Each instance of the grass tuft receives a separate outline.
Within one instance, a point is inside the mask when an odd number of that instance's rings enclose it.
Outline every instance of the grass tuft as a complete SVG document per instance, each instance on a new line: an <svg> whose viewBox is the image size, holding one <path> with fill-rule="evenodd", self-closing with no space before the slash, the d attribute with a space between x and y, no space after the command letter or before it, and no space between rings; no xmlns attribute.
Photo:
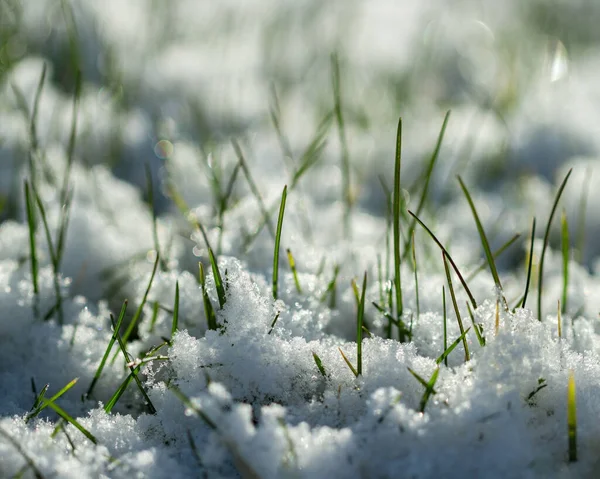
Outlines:
<svg viewBox="0 0 600 479"><path fill-rule="evenodd" d="M546 229L544 237L542 250L539 263L538 280L538 297L537 306L538 320L542 322L542 307L541 305L543 289L543 270L545 255L549 242L549 238L552 221L561 196L569 178L572 172L572 167L566 175L559 188L556 195L546 227Z"/></svg>
<svg viewBox="0 0 600 479"><path fill-rule="evenodd" d="M283 189L280 207L278 217L273 258L272 291L273 297L276 301L278 298L278 283L279 261L280 245L283 221L287 195L287 185L285 185Z"/></svg>

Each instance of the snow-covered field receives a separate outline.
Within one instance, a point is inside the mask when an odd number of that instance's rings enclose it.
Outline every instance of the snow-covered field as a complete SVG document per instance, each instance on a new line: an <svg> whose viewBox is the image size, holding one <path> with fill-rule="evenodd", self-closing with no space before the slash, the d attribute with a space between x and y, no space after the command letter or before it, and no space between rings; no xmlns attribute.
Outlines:
<svg viewBox="0 0 600 479"><path fill-rule="evenodd" d="M594 1L396 0L171 0L0 0L0 478L327 478L598 477L600 437L600 188L600 4Z"/></svg>

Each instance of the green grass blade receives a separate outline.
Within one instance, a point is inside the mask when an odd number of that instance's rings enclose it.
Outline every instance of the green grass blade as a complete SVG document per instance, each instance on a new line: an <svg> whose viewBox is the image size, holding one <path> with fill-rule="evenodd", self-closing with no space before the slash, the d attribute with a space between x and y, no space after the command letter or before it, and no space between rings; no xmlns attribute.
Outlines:
<svg viewBox="0 0 600 479"><path fill-rule="evenodd" d="M319 371L323 377L327 377L327 374L325 369L319 356L315 352L311 352L316 365Z"/></svg>
<svg viewBox="0 0 600 479"><path fill-rule="evenodd" d="M527 274L525 289L521 305L522 308L525 308L530 285L533 266L534 246L535 238L536 222L536 218L534 217L532 222L532 226L530 244L528 261Z"/></svg>
<svg viewBox="0 0 600 479"><path fill-rule="evenodd" d="M439 155L441 147L451 112L449 109L445 115L435 147L429 162L425 171L424 180L424 184L416 210L416 215L419 217L426 202L433 170ZM416 227L416 220L413 218L409 226L408 235L410 239ZM408 244L405 244L403 259L406 257L408 250Z"/></svg>
<svg viewBox="0 0 600 479"><path fill-rule="evenodd" d="M216 423L211 420L197 405L192 402L190 398L185 395L177 386L171 385L169 388L174 394L188 409L192 411L200 417L211 429L216 430L218 429Z"/></svg>
<svg viewBox="0 0 600 479"><path fill-rule="evenodd" d="M330 301L329 308L334 309L336 305L336 288L338 275L340 270L340 266L336 264L334 267L334 272L332 280L329 282L327 287L320 299L321 302L324 302L328 295L330 295Z"/></svg>
<svg viewBox="0 0 600 479"><path fill-rule="evenodd" d="M513 235L509 240L493 252L494 259L496 259L519 239L522 234L518 233ZM469 282L475 278L480 272L484 270L487 264L487 260L483 260L472 272L467 275L466 281Z"/></svg>
<svg viewBox="0 0 600 479"><path fill-rule="evenodd" d="M484 347L486 343L485 337L483 334L483 329L481 324L476 324L474 314L468 301L467 300L466 305L476 336L481 347Z"/></svg>
<svg viewBox="0 0 600 479"><path fill-rule="evenodd" d="M52 409L61 417L66 421L72 425L77 429L90 440L94 444L98 444L97 439L78 422L63 409L55 403L51 403L47 405Z"/></svg>
<svg viewBox="0 0 600 479"><path fill-rule="evenodd" d="M562 255L563 277L562 303L562 308L561 310L563 314L566 313L568 292L569 274L569 261L570 247L569 230L565 211L563 210L561 217L561 237Z"/></svg>
<svg viewBox="0 0 600 479"><path fill-rule="evenodd" d="M119 331L124 319L127 307L128 302L129 301L125 300L121 309L116 325L113 329L113 335L112 335L107 348L99 365L97 369L93 379L86 393L83 395L82 400L84 400L90 397L95 386L99 379L101 375L105 365L108 357L117 338L118 331Z"/></svg>
<svg viewBox="0 0 600 479"><path fill-rule="evenodd" d="M472 212L486 257L489 266L498 292L501 293L503 289L495 263L494 256L491 250L488 240L471 196L461 177L457 176L458 180L462 190L468 202ZM506 300L502 294L505 307L508 308Z"/></svg>
<svg viewBox="0 0 600 479"><path fill-rule="evenodd" d="M428 233L434 241L439 247L443 253L444 257L449 261L458 277L475 310L477 308L477 304L474 297L471 292L467 284L459 270L448 251L446 249L431 230L411 211L408 211L409 214L414 217L417 221Z"/></svg>
<svg viewBox="0 0 600 479"><path fill-rule="evenodd" d="M439 364L444 361L447 366L447 358L450 353L457 347L460 342L464 340L467 334L471 328L467 328L464 333L463 333L454 341L445 350L436 360L436 364Z"/></svg>
<svg viewBox="0 0 600 479"><path fill-rule="evenodd" d="M575 383L574 372L571 370L569 374L567 400L567 413L568 435L568 450L569 462L577 462L577 424L576 401L576 387Z"/></svg>
<svg viewBox="0 0 600 479"><path fill-rule="evenodd" d="M572 167L566 175L559 188L549 216L544 237L541 255L540 258L538 276L538 299L537 304L538 320L542 322L542 307L541 305L543 289L543 270L545 255L549 242L549 238L552 221L561 196L569 178L572 172Z"/></svg>
<svg viewBox="0 0 600 479"><path fill-rule="evenodd" d="M393 200L393 229L394 251L394 277L396 308L396 316L398 320L401 320L403 312L402 286L401 281L401 262L400 243L401 239L400 230L400 214L402 193L400 184L401 180L401 158L402 136L402 117L398 122L396 141ZM399 332L400 341L404 343L404 332Z"/></svg>
<svg viewBox="0 0 600 479"><path fill-rule="evenodd" d="M40 404L31 412L26 416L25 421L27 422L33 418L39 415L41 411L48 407L74 386L80 378L75 378L72 380L54 395L48 399L42 398Z"/></svg>
<svg viewBox="0 0 600 479"><path fill-rule="evenodd" d="M412 236L412 258L414 275L415 287L416 312L417 316L417 322L418 322L420 315L419 287L418 278L418 269L416 253L415 236L413 229Z"/></svg>
<svg viewBox="0 0 600 479"><path fill-rule="evenodd" d="M462 321L456 298L448 265L447 257L445 253L443 253L443 259L446 276L451 297L455 312L461 334L462 336L465 332ZM465 362L468 362L470 358L469 350L467 341L465 336L463 336L463 343L465 354Z"/></svg>
<svg viewBox="0 0 600 479"><path fill-rule="evenodd" d="M270 335L272 332L280 316L280 312L277 312L272 322L269 330L267 334Z"/></svg>
<svg viewBox="0 0 600 479"><path fill-rule="evenodd" d="M269 231L271 237L275 238L275 231L272 224L269 213L261 195L253 179L240 146L235 140L232 140L232 144L241 166L252 193L256 199Z"/></svg>
<svg viewBox="0 0 600 479"><path fill-rule="evenodd" d="M30 411L32 411L36 409L42 402L48 389L49 389L49 384L46 384L42 389L39 394L36 394L36 398L32 407ZM32 385L33 391L35 394L35 385L33 381L33 376L32 379Z"/></svg>
<svg viewBox="0 0 600 479"><path fill-rule="evenodd" d="M357 369L358 375L362 375L362 338L364 318L365 300L365 295L367 284L367 272L365 272L363 282L362 291L358 307L357 316Z"/></svg>
<svg viewBox="0 0 600 479"><path fill-rule="evenodd" d="M407 368L412 375L416 378L419 383L425 387L425 390L420 402L419 410L422 414L424 412L428 401L431 395L437 393L434 387L438 377L439 373L439 365L434 371L429 381L427 381L424 379L417 373L409 367Z"/></svg>
<svg viewBox="0 0 600 479"><path fill-rule="evenodd" d="M334 109L341 151L342 192L342 202L345 206L344 217L344 232L347 237L350 233L350 213L353 203L351 188L350 169L350 159L346 136L345 125L342 106L341 83L339 61L338 55L335 53L331 55L332 82L334 99Z"/></svg>
<svg viewBox="0 0 600 479"><path fill-rule="evenodd" d="M213 251L209 247L209 261L210 261L216 288L218 298L220 307L222 309L226 302L226 297L225 290L221 274L215 257Z"/></svg>
<svg viewBox="0 0 600 479"><path fill-rule="evenodd" d="M179 289L179 282L176 280L175 295L173 311L173 316L171 334L171 341L173 341L173 338L178 329L179 309L180 294Z"/></svg>
<svg viewBox="0 0 600 479"><path fill-rule="evenodd" d="M207 326L209 330L216 330L217 328L216 315L213 307L207 292L206 287L205 274L203 264L199 261L199 277L203 298L204 309L207 322Z"/></svg>
<svg viewBox="0 0 600 479"><path fill-rule="evenodd" d="M26 206L27 217L29 232L30 258L33 289L34 294L36 297L35 301L37 301L37 297L39 293L38 278L38 272L39 268L38 263L35 235L36 231L35 216L32 197L29 186L29 184L26 179L24 182L24 191Z"/></svg>
<svg viewBox="0 0 600 479"><path fill-rule="evenodd" d="M148 295L152 286L159 262L160 258L157 253L153 268L149 281L141 302L136 310L133 317L121 339L122 339L123 343L126 343L132 333L138 322L140 318L147 300ZM112 363L116 359L117 353L113 358ZM121 338L118 334L116 338Z"/></svg>
<svg viewBox="0 0 600 479"><path fill-rule="evenodd" d="M326 145L326 137L332 124L333 116L333 112L329 112L323 119L317 128L317 130L313 138L300 157L298 162L298 166L291 180L290 187L290 191L294 188L307 171L319 160Z"/></svg>
<svg viewBox="0 0 600 479"><path fill-rule="evenodd" d="M343 359L350 369L356 378L359 374L355 367L352 365L344 353L341 349L342 348L338 348Z"/></svg>
<svg viewBox="0 0 600 479"><path fill-rule="evenodd" d="M273 261L272 286L272 291L273 297L276 301L278 298L278 277L280 244L282 229L284 215L287 195L287 185L285 185L283 189L280 207L278 217L275 241Z"/></svg>
<svg viewBox="0 0 600 479"><path fill-rule="evenodd" d="M375 302L372 302L372 304L378 311L382 313L385 318L394 325L399 328L404 328L405 332L407 332L406 326L402 323L404 322L400 322L395 318L394 318L392 314L382 306Z"/></svg>
<svg viewBox="0 0 600 479"><path fill-rule="evenodd" d="M297 292L301 294L302 293L302 289L300 285L298 276L297 271L295 259L290 249L286 249L286 250L288 261L294 280L295 285Z"/></svg>

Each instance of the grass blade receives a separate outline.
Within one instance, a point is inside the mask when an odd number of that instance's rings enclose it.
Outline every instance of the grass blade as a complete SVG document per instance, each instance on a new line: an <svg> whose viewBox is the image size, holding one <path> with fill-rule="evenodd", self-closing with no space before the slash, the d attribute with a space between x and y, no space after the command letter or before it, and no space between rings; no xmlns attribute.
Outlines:
<svg viewBox="0 0 600 479"><path fill-rule="evenodd" d="M295 285L297 292L301 294L302 290L299 281L297 272L295 259L290 249L289 248L286 250L289 264L294 280Z"/></svg>
<svg viewBox="0 0 600 479"><path fill-rule="evenodd" d="M217 328L216 315L213 307L207 292L206 287L205 274L203 264L199 261L199 277L203 298L204 309L207 322L207 326L209 330L216 330Z"/></svg>
<svg viewBox="0 0 600 479"><path fill-rule="evenodd" d="M362 291L358 307L357 316L357 369L358 375L362 375L362 337L364 317L365 301L365 295L367 283L367 272L365 272L363 282Z"/></svg>
<svg viewBox="0 0 600 479"><path fill-rule="evenodd" d="M425 410L425 408L429 399L431 395L437 393L434 388L436 382L439 374L439 366L435 369L429 381L427 381L424 379L417 373L409 367L407 368L412 375L416 378L419 383L425 387L425 390L420 402L420 406L419 409L422 414Z"/></svg>
<svg viewBox="0 0 600 479"><path fill-rule="evenodd" d="M501 283L495 263L494 256L491 250L488 240L471 196L461 177L457 176L458 180L462 190L468 202L472 212L486 257L489 266L497 289L502 296L505 308L509 308L502 292L503 288Z"/></svg>
<svg viewBox="0 0 600 479"><path fill-rule="evenodd" d="M400 228L400 218L401 200L402 192L400 187L401 175L401 157L402 135L402 117L398 122L396 141L395 166L394 173L393 208L393 229L394 251L394 277L396 308L396 317L400 321L403 313L402 287L401 282L401 262L400 243L401 239ZM399 338L402 343L405 339L404 332L400 331Z"/></svg>
<svg viewBox="0 0 600 479"><path fill-rule="evenodd" d="M477 308L477 304L474 297L469 289L467 284L455 263L449 253L435 235L412 211L408 211L409 214L414 217L417 221L428 233L434 241L441 249L445 258L449 261L458 277L475 310Z"/></svg>
<svg viewBox="0 0 600 479"><path fill-rule="evenodd" d="M413 229L412 236L412 258L414 275L415 287L416 312L417 316L417 322L418 322L420 315L419 289L418 276L418 268L416 254L415 235Z"/></svg>
<svg viewBox="0 0 600 479"><path fill-rule="evenodd" d="M316 365L319 371L323 377L327 377L327 374L325 369L319 356L315 352L311 352Z"/></svg>
<svg viewBox="0 0 600 479"><path fill-rule="evenodd" d="M445 288L443 285L442 290L443 315L443 327L444 349L445 352L448 348L447 341L447 318L446 299L446 295ZM447 355L444 359L445 366L447 367L448 366Z"/></svg>
<svg viewBox="0 0 600 479"><path fill-rule="evenodd" d="M39 415L41 411L48 407L74 386L80 378L75 378L72 380L54 395L48 399L41 397L41 403L31 412L26 416L25 421L27 422L33 418ZM44 390L41 392L45 392Z"/></svg>
<svg viewBox="0 0 600 479"><path fill-rule="evenodd" d="M274 319L271 324L270 328L267 334L270 335L272 332L280 316L280 312L277 312L277 313L274 318Z"/></svg>
<svg viewBox="0 0 600 479"><path fill-rule="evenodd" d="M443 360L447 366L447 358L449 354L453 351L460 342L464 340L466 335L469 331L472 328L467 328L464 333L459 336L450 346L446 348L444 352L436 359L436 364L440 364Z"/></svg>
<svg viewBox="0 0 600 479"><path fill-rule="evenodd" d="M481 347L484 347L486 343L485 338L483 334L483 328L481 324L479 324L479 325L475 323L475 319L471 306L467 300L466 305L476 336Z"/></svg>
<svg viewBox="0 0 600 479"><path fill-rule="evenodd" d="M561 312L566 313L569 277L569 253L570 247L569 232L566 214L564 209L561 216L561 237L562 255L563 277L562 306Z"/></svg>
<svg viewBox="0 0 600 479"><path fill-rule="evenodd" d="M29 183L25 179L24 184L24 191L26 206L27 217L29 232L30 258L33 290L35 296L34 303L34 309L37 304L37 298L39 293L38 278L38 272L39 268L38 263L35 235L36 231L35 218L35 214L33 206L33 202L29 187Z"/></svg>
<svg viewBox="0 0 600 479"><path fill-rule="evenodd" d="M462 321L455 294L449 269L446 255L443 252L443 258L445 271L449 289L455 312L461 334L462 336L465 332ZM465 354L465 362L469 361L470 357L467 340L465 336L463 336L463 343Z"/></svg>
<svg viewBox="0 0 600 479"><path fill-rule="evenodd" d="M118 331L119 331L124 319L127 307L128 302L125 300L121 309L116 325L113 329L113 334L109 342L108 346L98 367L95 374L93 379L86 393L82 397L82 401L90 397L92 392L102 373L104 367L106 363L108 357L116 340Z"/></svg>
<svg viewBox="0 0 600 479"><path fill-rule="evenodd" d="M433 171L436 161L437 161L451 112L449 109L445 115L435 147L424 175L424 184L416 211L416 215L420 216L426 200ZM408 235L409 239L411 237L416 227L416 221L414 217L409 226ZM403 259L404 259L408 251L408 244L405 244L405 249Z"/></svg>
<svg viewBox="0 0 600 479"><path fill-rule="evenodd" d="M173 340L173 338L178 329L179 309L180 294L179 289L179 283L180 282L176 281L175 295L173 311L173 317L171 333L171 343Z"/></svg>
<svg viewBox="0 0 600 479"><path fill-rule="evenodd" d="M541 304L543 288L543 268L545 255L549 242L549 238L552 221L561 196L569 178L572 172L572 167L566 175L559 188L549 216L544 237L542 250L540 258L538 276L538 300L537 304L538 310L538 320L542 322L542 309Z"/></svg>
<svg viewBox="0 0 600 479"><path fill-rule="evenodd" d="M212 270L216 289L220 307L222 309L226 302L226 297L225 290L221 275L213 252L211 248L208 249L209 254L209 258L211 265Z"/></svg>
<svg viewBox="0 0 600 479"><path fill-rule="evenodd" d="M536 223L536 219L534 216L532 223L531 237L528 258L527 276L525 290L522 302L521 301L522 306L520 307L525 308L531 279L533 264L534 247L535 237Z"/></svg>
<svg viewBox="0 0 600 479"><path fill-rule="evenodd" d="M71 416L63 409L55 403L49 403L48 406L52 409L61 417L66 421L72 425L77 429L84 435L94 444L98 443L95 437L77 421Z"/></svg>
<svg viewBox="0 0 600 479"><path fill-rule="evenodd" d="M517 233L505 243L493 252L494 259L498 258L499 256L511 246L520 238L521 234ZM466 281L469 282L473 279L483 270L484 270L488 260L482 260L484 261L467 276Z"/></svg>
<svg viewBox="0 0 600 479"><path fill-rule="evenodd" d="M342 348L338 348L342 357L356 378L359 374L358 372L350 362L346 356L341 349Z"/></svg>
<svg viewBox="0 0 600 479"><path fill-rule="evenodd" d="M280 244L282 229L284 215L287 195L287 185L285 185L283 189L280 207L278 217L275 241L273 261L272 288L273 297L276 301L278 298L278 276L279 260Z"/></svg>
<svg viewBox="0 0 600 479"><path fill-rule="evenodd" d="M572 369L569 374L567 398L567 413L568 435L568 450L569 462L577 462L577 424L576 401L576 388L574 374Z"/></svg>
<svg viewBox="0 0 600 479"><path fill-rule="evenodd" d="M341 149L342 194L342 201L345 206L344 219L344 232L347 237L350 233L350 212L352 207L353 201L351 190L350 167L350 161L345 129L345 124L343 115L341 93L341 86L339 60L338 55L335 53L331 55L332 82L334 98L334 111L338 129L339 140Z"/></svg>

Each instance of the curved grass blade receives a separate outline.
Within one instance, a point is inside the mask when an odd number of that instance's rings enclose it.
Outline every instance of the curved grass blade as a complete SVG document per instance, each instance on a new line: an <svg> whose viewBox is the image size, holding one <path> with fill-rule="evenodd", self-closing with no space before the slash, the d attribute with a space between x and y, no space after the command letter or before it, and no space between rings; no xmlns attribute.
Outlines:
<svg viewBox="0 0 600 479"><path fill-rule="evenodd" d="M342 357L356 378L359 374L358 372L350 362L346 356L341 349L342 348L338 348Z"/></svg>
<svg viewBox="0 0 600 479"><path fill-rule="evenodd" d="M533 264L533 257L535 237L536 223L536 218L534 217L532 222L531 239L530 244L528 261L527 276L525 290L523 298L521 303L523 308L525 308L531 279Z"/></svg>
<svg viewBox="0 0 600 479"><path fill-rule="evenodd" d="M315 352L311 352L316 365L319 371L323 377L327 377L327 374L325 369L319 356Z"/></svg>
<svg viewBox="0 0 600 479"><path fill-rule="evenodd" d="M437 358L436 360L436 364L440 364L444 360L447 366L447 358L449 354L453 351L460 342L464 340L466 335L469 331L472 328L467 328L464 333L459 336L449 347L445 349L444 353Z"/></svg>
<svg viewBox="0 0 600 479"><path fill-rule="evenodd" d="M276 301L278 298L278 276L279 260L280 244L282 229L284 215L287 195L287 185L285 185L283 189L280 207L278 217L277 227L276 231L274 251L273 262L272 285L272 291L273 297Z"/></svg>
<svg viewBox="0 0 600 479"><path fill-rule="evenodd" d="M226 297L225 290L221 275L213 252L211 248L208 249L209 256L209 260L211 264L214 280L220 307L222 309L226 302Z"/></svg>
<svg viewBox="0 0 600 479"><path fill-rule="evenodd" d="M446 275L449 289L455 312L461 335L465 332L462 321L456 298L448 265L447 257L445 253L443 253L443 258ZM468 344L465 337L463 336L463 343L465 354L465 362L468 362L470 358Z"/></svg>
<svg viewBox="0 0 600 479"><path fill-rule="evenodd" d="M400 187L401 175L401 158L402 136L402 117L398 122L396 141L395 163L394 176L393 205L393 229L394 251L394 277L396 308L396 317L400 321L403 313L402 287L401 282L401 262L400 243L401 239L400 228L400 212L402 191ZM402 343L405 339L403 331L399 331L399 338Z"/></svg>
<svg viewBox="0 0 600 479"><path fill-rule="evenodd" d="M542 322L542 306L541 306L543 287L543 270L545 255L549 242L549 238L552 221L561 196L569 178L572 172L572 167L566 175L559 188L549 216L544 237L541 255L539 264L538 281L538 299L537 304L538 320Z"/></svg>
<svg viewBox="0 0 600 479"><path fill-rule="evenodd" d="M489 266L498 292L502 294L504 305L507 310L508 306L506 300L502 292L503 290L502 286L495 263L494 256L492 252L482 224L480 220L475 206L471 196L461 177L457 176L458 180L462 190L468 202L472 212L486 257Z"/></svg>
<svg viewBox="0 0 600 479"><path fill-rule="evenodd" d="M39 415L41 411L48 407L69 390L78 382L79 378L75 378L72 380L54 395L50 398L46 399L43 397L40 398L40 404L31 412L26 416L25 421L26 422ZM44 390L42 392L46 393Z"/></svg>
<svg viewBox="0 0 600 479"><path fill-rule="evenodd" d="M471 292L467 284L455 263L449 253L431 230L411 211L409 209L408 213L415 218L420 225L425 229L434 241L440 248L445 258L449 261L458 277L466 292L475 310L477 308L477 304L474 297Z"/></svg>
<svg viewBox="0 0 600 479"><path fill-rule="evenodd" d="M521 234L517 233L505 243L493 252L494 259L498 258L499 256L511 246L520 238ZM467 276L466 281L468 282L475 278L481 271L485 269L487 262L488 261L484 260Z"/></svg>
<svg viewBox="0 0 600 479"><path fill-rule="evenodd" d="M445 115L439 135L433 152L424 175L424 181L425 181L416 210L416 216L420 215L426 201L433 170L436 162L437 161L447 126L451 112L449 109ZM416 227L416 222L414 218L409 225L408 235L409 239L412 235ZM403 259L407 256L408 246L406 242L404 252Z"/></svg>

